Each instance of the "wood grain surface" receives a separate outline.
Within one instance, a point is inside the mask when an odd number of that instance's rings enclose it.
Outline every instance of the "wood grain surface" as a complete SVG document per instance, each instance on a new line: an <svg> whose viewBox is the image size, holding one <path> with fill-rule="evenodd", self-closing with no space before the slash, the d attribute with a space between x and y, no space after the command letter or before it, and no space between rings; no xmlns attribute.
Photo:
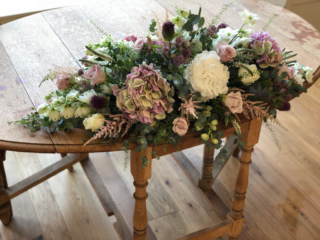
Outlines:
<svg viewBox="0 0 320 240"><path fill-rule="evenodd" d="M17 119L27 113L31 106L39 106L44 100L44 96L56 88L54 82L46 82L38 89L39 83L53 65L57 65L78 67L76 60L84 56L83 48L90 40L94 42L99 40L101 35L90 22L94 22L106 32L113 34L116 38L120 38L134 31L136 35L146 35L150 21L156 13L159 18L164 18L167 7L170 16L175 15L174 6L178 5L196 11L202 6L202 14L208 22L213 16L219 12L223 5L224 1L199 1L195 0L181 1L157 0L153 1L143 0L134 0L114 1L109 0L105 1L94 1L89 5L74 6L45 12L24 18L4 25L0 27L0 47L1 67L0 76L2 80L0 86L0 103L4 108L4 114L0 118L0 127L5 130L0 132L0 147L11 150L42 152L79 152L114 151L119 147L102 144L103 139L82 149L82 138L88 138L88 134L82 129L74 129L68 133L60 132L50 134L39 131L31 137L27 129L21 129L14 126L7 126L7 121ZM245 8L258 14L261 19L255 27L255 31L262 28L274 12L276 17L274 21L269 27L268 31L278 40L279 44L298 53L298 61L316 69L320 62L320 34L308 23L296 15L288 11L264 2L244 0L235 2L227 12L221 16L221 21L225 22L234 28L240 27L240 18L238 13Z"/></svg>

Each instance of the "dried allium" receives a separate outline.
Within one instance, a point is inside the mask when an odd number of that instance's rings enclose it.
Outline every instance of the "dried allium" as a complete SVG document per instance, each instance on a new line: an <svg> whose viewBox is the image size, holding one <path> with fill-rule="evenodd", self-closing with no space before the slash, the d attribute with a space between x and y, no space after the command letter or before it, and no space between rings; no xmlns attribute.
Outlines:
<svg viewBox="0 0 320 240"><path fill-rule="evenodd" d="M90 104L94 109L99 110L106 108L107 102L108 102L107 98L95 95L91 98L90 103Z"/></svg>
<svg viewBox="0 0 320 240"><path fill-rule="evenodd" d="M171 41L174 37L175 33L174 26L175 26L171 21L167 21L163 24L162 29L162 34L164 38L167 41Z"/></svg>

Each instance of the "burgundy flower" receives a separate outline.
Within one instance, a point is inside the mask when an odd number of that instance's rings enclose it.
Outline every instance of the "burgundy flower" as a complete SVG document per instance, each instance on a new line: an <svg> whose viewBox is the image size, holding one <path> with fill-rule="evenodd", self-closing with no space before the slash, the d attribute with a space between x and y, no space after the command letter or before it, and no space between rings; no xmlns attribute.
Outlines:
<svg viewBox="0 0 320 240"><path fill-rule="evenodd" d="M177 66L181 65L184 61L184 59L182 55L180 55L176 56L173 60L173 63Z"/></svg>
<svg viewBox="0 0 320 240"><path fill-rule="evenodd" d="M164 38L166 41L170 41L174 38L175 32L174 27L175 25L170 21L166 21L163 25L162 30L162 34Z"/></svg>
<svg viewBox="0 0 320 240"><path fill-rule="evenodd" d="M218 30L219 29L227 28L228 26L228 25L224 23L220 23L218 26Z"/></svg>
<svg viewBox="0 0 320 240"><path fill-rule="evenodd" d="M187 59L190 58L190 57L192 53L191 49L188 47L187 47L183 49L181 53L183 57L183 58Z"/></svg>
<svg viewBox="0 0 320 240"><path fill-rule="evenodd" d="M107 99L104 97L102 97L95 95L91 98L90 104L94 109L98 110L103 109L105 108L107 103Z"/></svg>
<svg viewBox="0 0 320 240"><path fill-rule="evenodd" d="M206 34L211 37L214 36L214 35L218 29L217 28L215 25L210 25L207 30L207 33Z"/></svg>
<svg viewBox="0 0 320 240"><path fill-rule="evenodd" d="M279 111L289 111L291 107L290 103L288 102L284 102L283 105L278 108Z"/></svg>
<svg viewBox="0 0 320 240"><path fill-rule="evenodd" d="M176 45L181 46L183 43L183 38L184 37L180 36L178 37L177 37L175 41L176 43Z"/></svg>
<svg viewBox="0 0 320 240"><path fill-rule="evenodd" d="M82 76L84 73L83 67L82 69L81 67L78 71L78 76Z"/></svg>

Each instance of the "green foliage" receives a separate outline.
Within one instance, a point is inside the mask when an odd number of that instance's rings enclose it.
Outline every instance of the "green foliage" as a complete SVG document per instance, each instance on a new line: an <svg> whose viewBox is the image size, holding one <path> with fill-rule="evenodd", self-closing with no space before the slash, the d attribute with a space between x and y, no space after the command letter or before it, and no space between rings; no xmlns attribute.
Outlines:
<svg viewBox="0 0 320 240"><path fill-rule="evenodd" d="M234 3L232 2L230 2L224 5L224 6L217 15L215 15L211 23L211 24L216 25L218 24L218 21L223 13L227 11L229 7Z"/></svg>

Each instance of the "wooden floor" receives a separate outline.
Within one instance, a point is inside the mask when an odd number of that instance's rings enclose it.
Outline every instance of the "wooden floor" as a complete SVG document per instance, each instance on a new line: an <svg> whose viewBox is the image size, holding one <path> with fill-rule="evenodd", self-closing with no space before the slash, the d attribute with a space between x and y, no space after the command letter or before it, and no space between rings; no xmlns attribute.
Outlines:
<svg viewBox="0 0 320 240"><path fill-rule="evenodd" d="M293 110L286 114L279 114L279 118L284 128L274 126L283 149L279 153L267 129L263 128L259 145L255 147L252 164L250 168L250 178L245 209L245 224L241 240L255 239L285 240L287 239L316 240L320 239L320 153L319 149L320 145L320 82L310 89L309 95L304 94L292 103ZM60 239L89 240L94 239L118 239L113 227L114 217L107 217L81 167L78 163L72 172L65 171L16 198L12 201L14 217L8 228L0 224L0 240ZM179 166L179 161L187 161L197 174L201 166L202 146L182 151L174 156L168 155L153 162L153 175L148 187L148 212L149 224L158 239L170 240L210 226L219 221L219 216L230 208L232 193L238 165L237 159L231 157L212 188L221 198L226 207L219 205L215 211L211 209L210 205ZM124 152L90 154L90 157L111 194L116 197L119 209L129 215L133 212L133 186L129 166L124 172ZM8 152L5 167L10 185L59 160L59 155ZM190 176L196 179L197 175ZM217 203L213 196L212 201Z"/></svg>

